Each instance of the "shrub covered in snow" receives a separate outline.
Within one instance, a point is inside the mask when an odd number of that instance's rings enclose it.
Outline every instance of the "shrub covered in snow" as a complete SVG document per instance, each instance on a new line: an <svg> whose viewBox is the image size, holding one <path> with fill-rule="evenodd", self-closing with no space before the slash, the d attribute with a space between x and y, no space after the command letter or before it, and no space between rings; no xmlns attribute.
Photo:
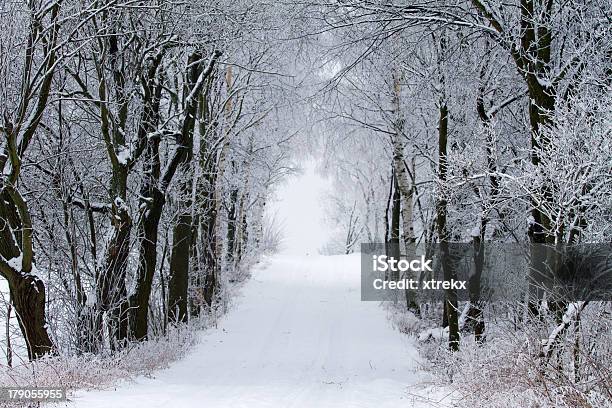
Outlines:
<svg viewBox="0 0 612 408"><path fill-rule="evenodd" d="M30 387L34 385L42 387L61 387L69 390L82 389L102 389L111 387L120 381L127 381L139 375L150 375L156 370L164 368L171 363L184 356L188 351L198 340L198 332L187 326L171 327L166 336L143 342L135 343L116 353L107 355L99 355L89 354L78 356L50 356L39 359L33 362L25 362L11 368L4 366L0 366L0 382L3 386ZM19 406L12 402L0 406L13 407ZM200 325L210 324L202 321ZM24 407L29 405L22 403Z"/></svg>
<svg viewBox="0 0 612 408"><path fill-rule="evenodd" d="M399 330L412 336L418 341L421 353L426 359L425 368L436 376L440 385L452 388L456 393L455 406L464 407L510 408L536 407L543 408L589 408L612 407L612 370L608 364L612 359L612 310L609 304L602 302L592 304L581 314L579 323L575 320L565 329L551 354L546 353L549 337L557 328L554 318L531 319L517 322L510 314L502 315L499 311L492 317L493 308L488 309L487 341L478 344L467 330L462 334L460 352L448 351L444 328L434 327L418 330L407 330L397 322L412 321L414 316L398 307L389 307L390 319ZM425 314L420 324L415 322L413 327L437 323Z"/></svg>

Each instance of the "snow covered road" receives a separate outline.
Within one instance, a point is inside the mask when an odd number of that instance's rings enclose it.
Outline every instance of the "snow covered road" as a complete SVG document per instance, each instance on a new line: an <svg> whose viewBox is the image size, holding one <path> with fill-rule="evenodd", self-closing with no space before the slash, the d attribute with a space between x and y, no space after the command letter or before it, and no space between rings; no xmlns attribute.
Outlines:
<svg viewBox="0 0 612 408"><path fill-rule="evenodd" d="M157 373L154 378L140 378L110 391L77 393L74 407L103 408L175 407L179 408L258 407L415 407L411 393L419 392L413 388L422 378L418 371L418 354L408 338L392 329L384 311L377 302L360 302L360 255L323 257L311 256L279 255L267 260L265 267L256 269L230 312L219 322L219 326L202 334L202 341L184 359Z"/></svg>

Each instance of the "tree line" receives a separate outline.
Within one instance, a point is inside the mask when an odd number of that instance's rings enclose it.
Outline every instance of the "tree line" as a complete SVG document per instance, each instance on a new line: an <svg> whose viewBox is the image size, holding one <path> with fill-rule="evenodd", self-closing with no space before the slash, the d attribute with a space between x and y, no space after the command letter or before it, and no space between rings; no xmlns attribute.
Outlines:
<svg viewBox="0 0 612 408"><path fill-rule="evenodd" d="M222 299L225 284L244 275L247 266L264 247L264 211L272 186L292 169L290 146L296 132L284 118L291 114L292 79L281 73L292 62L281 57L285 50L274 35L281 22L266 6L256 7L247 2L73 0L25 1L0 4L0 18L8 28L0 37L0 106L3 114L0 129L0 274L8 282L12 309L22 333L30 360L52 353L99 353L117 351L132 342L163 334L168 327L211 312Z"/></svg>
<svg viewBox="0 0 612 408"><path fill-rule="evenodd" d="M457 352L469 332L478 344L486 342L488 322L510 319L514 334L524 331L540 352L546 374L556 370L564 378L586 379L585 371L605 382L604 354L608 348L604 331L590 337L579 334L587 325L598 326L597 316L608 316L609 303L554 298L538 281L556 261L561 248L583 243L609 243L612 175L610 164L610 92L612 84L610 3L602 2L519 0L515 1L475 0L468 2L347 1L315 5L320 32L325 32L327 47L322 54L331 73L319 112L327 120L326 171L334 178L336 189L327 205L336 227L335 239L329 244L329 252L346 253L357 251L361 242L388 242L389 250L410 255L415 243L431 256L435 248L445 280L456 278L448 245L467 242L473 247L472 274L469 279L470 302L458 302L456 291L447 289L442 307L430 315L429 306L407 291L404 311L439 321L448 333L447 347ZM529 287L523 302L508 302L502 307L491 305L481 290L481 273L505 244L523 244L529 260L524 272ZM532 250L543 244L549 251ZM591 316L588 325L580 316Z"/></svg>

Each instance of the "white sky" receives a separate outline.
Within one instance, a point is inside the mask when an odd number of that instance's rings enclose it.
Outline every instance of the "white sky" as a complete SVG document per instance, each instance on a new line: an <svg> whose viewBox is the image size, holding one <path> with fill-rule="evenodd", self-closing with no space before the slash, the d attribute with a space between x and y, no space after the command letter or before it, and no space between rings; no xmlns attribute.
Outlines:
<svg viewBox="0 0 612 408"><path fill-rule="evenodd" d="M276 194L276 198L267 209L271 214L275 214L283 227L283 244L280 253L295 255L318 254L319 249L329 240L329 232L324 223L324 215L322 200L324 194L330 187L330 182L315 173L316 162L308 161L303 164L304 174L289 178L286 183L279 187Z"/></svg>

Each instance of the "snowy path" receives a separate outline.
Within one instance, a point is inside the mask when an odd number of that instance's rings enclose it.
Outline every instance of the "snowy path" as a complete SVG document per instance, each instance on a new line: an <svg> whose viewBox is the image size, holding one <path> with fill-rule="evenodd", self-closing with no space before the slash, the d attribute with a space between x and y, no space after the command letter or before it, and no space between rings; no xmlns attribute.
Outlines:
<svg viewBox="0 0 612 408"><path fill-rule="evenodd" d="M185 359L157 373L154 379L142 378L111 391L78 393L74 406L83 408L196 407L208 408L225 407L343 407L381 407L415 406L410 393L417 391L409 387L419 381L417 352L406 337L391 328L383 309L376 302L360 302L359 255L327 257L277 256L268 260L266 268L254 270L253 277L246 284L236 306L220 321L218 329L207 330L202 340Z"/></svg>

